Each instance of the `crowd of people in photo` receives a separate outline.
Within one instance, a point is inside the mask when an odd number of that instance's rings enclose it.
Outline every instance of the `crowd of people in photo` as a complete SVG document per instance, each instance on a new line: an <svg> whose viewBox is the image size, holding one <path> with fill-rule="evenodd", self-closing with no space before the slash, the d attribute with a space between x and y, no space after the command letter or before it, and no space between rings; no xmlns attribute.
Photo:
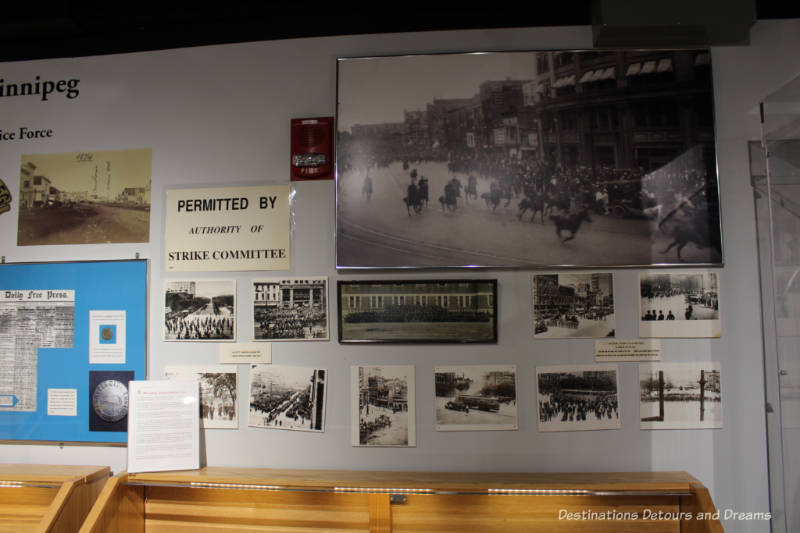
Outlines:
<svg viewBox="0 0 800 533"><path fill-rule="evenodd" d="M595 420L609 420L619 418L617 394L599 394L590 398L562 393L550 393L549 400L539 401L540 422L548 422L554 419L563 422L574 422L585 421L593 415Z"/></svg>
<svg viewBox="0 0 800 533"><path fill-rule="evenodd" d="M211 420L217 419L226 420L233 420L235 416L235 406L232 404L219 403L216 407L209 402L201 401L201 418Z"/></svg>
<svg viewBox="0 0 800 533"><path fill-rule="evenodd" d="M227 315L198 315L196 314L184 315L176 313L167 316L165 320L166 338L180 340L215 339L232 339L234 328L234 317Z"/></svg>
<svg viewBox="0 0 800 533"><path fill-rule="evenodd" d="M487 312L467 309L451 310L435 304L392 304L380 309L373 309L348 313L342 318L346 323L378 322L489 322L493 316Z"/></svg>
<svg viewBox="0 0 800 533"><path fill-rule="evenodd" d="M259 339L287 339L326 338L326 313L323 309L311 307L296 307L291 309L269 308L264 311L256 311L256 327L255 337Z"/></svg>
<svg viewBox="0 0 800 533"><path fill-rule="evenodd" d="M302 391L304 392L290 391L286 391L279 395L273 395L262 393L251 399L250 409L263 415L263 426L274 426L283 427L283 419L278 419L281 414L287 419L301 425L311 417L311 407L309 403L309 390Z"/></svg>

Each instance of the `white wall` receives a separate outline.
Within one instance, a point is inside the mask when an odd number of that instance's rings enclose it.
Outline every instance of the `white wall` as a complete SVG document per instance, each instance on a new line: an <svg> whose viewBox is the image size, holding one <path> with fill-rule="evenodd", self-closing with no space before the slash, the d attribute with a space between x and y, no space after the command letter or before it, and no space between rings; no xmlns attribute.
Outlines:
<svg viewBox="0 0 800 533"><path fill-rule="evenodd" d="M721 271L723 337L717 340L662 340L665 361L718 360L723 368L724 430L640 431L638 427L638 381L636 364L620 365L621 431L546 433L537 432L534 389L535 365L589 363L593 361L593 340L532 341L531 330L531 271L472 271L470 275L499 278L499 343L495 346L344 346L337 343L273 343L274 364L318 365L330 369L326 431L322 435L248 428L242 416L239 430L206 430L208 464L273 467L423 470L590 471L687 470L708 486L718 507L744 511L768 511L761 332L753 199L749 184L746 140L759 137L758 101L800 71L800 21L759 22L752 32L752 46L713 49L719 169L726 265ZM132 258L136 252L151 260L148 355L150 377L160 377L166 364L211 364L217 361L217 345L161 342L161 289L165 278L163 260L164 190L175 187L288 182L289 119L335 114L336 57L453 51L591 48L590 27L374 35L265 42L113 56L0 64L4 79L80 77L80 96L72 101L54 97L47 102L17 98L0 98L0 128L52 128L56 135L49 140L0 142L0 176L18 199L20 154L153 147L151 243L147 244L16 247L17 207L0 216L0 252L8 262ZM519 432L442 433L434 431L433 366L487 362L510 363L518 365ZM417 448L406 449L362 449L349 446L349 366L362 363L416 364ZM335 279L360 279L371 274L336 273L334 266L334 182L297 184L292 275L330 275L332 336L336 337ZM105 464L117 471L125 469L125 448L64 446L0 445L1 462ZM636 271L620 270L615 275L618 338L636 338ZM249 281L259 274L217 273L202 277L238 279L239 341L248 341ZM728 522L725 531L769 531L767 522ZM247 399L248 371L240 366L240 409ZM456 272L408 274L425 277L464 275Z"/></svg>

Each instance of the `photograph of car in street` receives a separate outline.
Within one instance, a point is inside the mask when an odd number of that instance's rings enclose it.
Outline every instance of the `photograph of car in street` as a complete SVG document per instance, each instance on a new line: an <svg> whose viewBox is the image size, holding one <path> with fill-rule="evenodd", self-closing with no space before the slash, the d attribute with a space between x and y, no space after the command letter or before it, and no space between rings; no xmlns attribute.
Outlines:
<svg viewBox="0 0 800 533"><path fill-rule="evenodd" d="M435 366L435 394L436 430L441 431L518 430L516 384L516 365L463 365L461 366Z"/></svg>

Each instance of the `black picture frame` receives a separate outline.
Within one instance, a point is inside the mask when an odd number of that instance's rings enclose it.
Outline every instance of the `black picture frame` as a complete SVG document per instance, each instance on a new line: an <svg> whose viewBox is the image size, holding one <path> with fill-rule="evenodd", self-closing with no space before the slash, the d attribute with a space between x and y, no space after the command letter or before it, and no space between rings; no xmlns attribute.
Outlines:
<svg viewBox="0 0 800 533"><path fill-rule="evenodd" d="M396 279L392 280L341 280L337 281L338 339L340 343L496 343L498 339L497 320L497 279Z"/></svg>
<svg viewBox="0 0 800 533"><path fill-rule="evenodd" d="M343 269L482 267L539 268L603 268L672 265L721 266L723 262L710 52L706 49L630 49L428 54L380 57L339 58L337 68L337 160L336 265Z"/></svg>

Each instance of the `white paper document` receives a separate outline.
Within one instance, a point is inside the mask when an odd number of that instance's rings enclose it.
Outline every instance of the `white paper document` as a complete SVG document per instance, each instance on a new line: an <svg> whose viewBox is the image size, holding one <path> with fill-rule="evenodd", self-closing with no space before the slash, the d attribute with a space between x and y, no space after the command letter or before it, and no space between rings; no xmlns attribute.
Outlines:
<svg viewBox="0 0 800 533"><path fill-rule="evenodd" d="M239 364L243 363L252 364L271 364L271 343L237 343L235 344L219 344L219 356L221 364Z"/></svg>
<svg viewBox="0 0 800 533"><path fill-rule="evenodd" d="M199 469L199 386L197 380L183 380L177 379L161 381L131 381L129 385L130 399L128 426L128 472L161 471Z"/></svg>
<svg viewBox="0 0 800 533"><path fill-rule="evenodd" d="M89 364L125 364L126 360L126 314L125 310L89 310Z"/></svg>

